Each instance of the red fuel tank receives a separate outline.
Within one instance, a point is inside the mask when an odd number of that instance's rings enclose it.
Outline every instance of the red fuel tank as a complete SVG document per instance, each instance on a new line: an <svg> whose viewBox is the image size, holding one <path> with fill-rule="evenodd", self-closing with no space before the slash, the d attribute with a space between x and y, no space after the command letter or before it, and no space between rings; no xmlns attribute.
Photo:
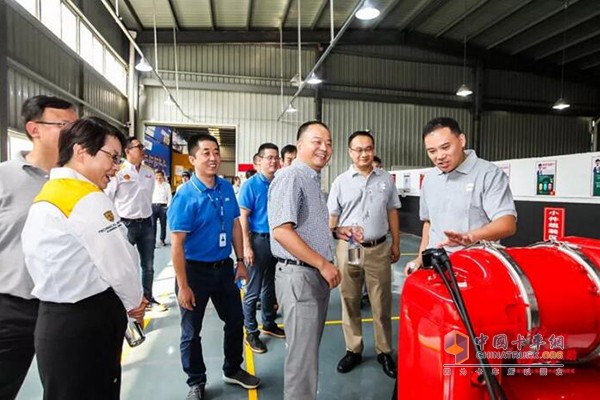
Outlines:
<svg viewBox="0 0 600 400"><path fill-rule="evenodd" d="M568 237L559 242L546 242L518 248L506 248L493 244L476 245L452 254L450 260L478 341L508 399L590 399L589 393L600 393L600 372L597 361L600 349L600 241L586 238ZM446 399L471 400L488 398L479 370L481 354L470 340L449 293L439 276L432 270L419 270L406 279L401 297L398 366L398 399Z"/></svg>

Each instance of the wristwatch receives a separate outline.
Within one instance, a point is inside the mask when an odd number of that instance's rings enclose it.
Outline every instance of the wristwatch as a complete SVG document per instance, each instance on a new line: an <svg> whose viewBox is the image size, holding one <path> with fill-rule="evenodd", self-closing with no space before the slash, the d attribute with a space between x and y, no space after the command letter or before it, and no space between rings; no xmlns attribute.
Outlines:
<svg viewBox="0 0 600 400"><path fill-rule="evenodd" d="M244 262L244 258L240 257L239 256L236 260L236 262L239 262L237 263L242 262L242 263Z"/></svg>

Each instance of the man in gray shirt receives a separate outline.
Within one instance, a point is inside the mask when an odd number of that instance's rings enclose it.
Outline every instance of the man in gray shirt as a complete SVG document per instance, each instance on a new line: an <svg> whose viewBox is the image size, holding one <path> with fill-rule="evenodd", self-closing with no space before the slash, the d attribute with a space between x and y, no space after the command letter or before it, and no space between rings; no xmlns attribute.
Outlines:
<svg viewBox="0 0 600 400"><path fill-rule="evenodd" d="M338 362L337 370L341 373L349 372L362 361L363 342L361 316L361 288L365 281L372 309L377 359L386 374L392 378L396 378L396 367L392 355L391 312L392 292L391 264L399 260L399 219L397 210L401 205L390 175L384 170L373 167L375 144L373 136L367 131L357 131L350 135L348 141L349 155L353 162L349 169L336 178L331 188L328 200L329 226L337 231L337 226L360 226L364 231L362 243L363 256L358 265L348 263L349 237L338 234L339 240L336 247L337 263L342 273L340 292L342 307L342 325L346 347L346 355ZM392 241L391 246L386 241L387 230L391 231Z"/></svg>
<svg viewBox="0 0 600 400"><path fill-rule="evenodd" d="M309 121L300 126L297 136L298 157L290 166L279 171L270 185L268 199L268 219L271 232L271 251L278 260L276 268L276 295L283 312L283 317L286 330L286 350L284 370L284 400L316 400L318 371L318 352L324 326L331 288L338 286L342 277L333 262L333 238L327 222L328 217L326 197L321 188L321 171L332 156L332 142L329 128L321 122Z"/></svg>
<svg viewBox="0 0 600 400"><path fill-rule="evenodd" d="M21 242L21 234L31 203L47 180L49 170L56 165L58 158L58 141L61 128L78 118L77 114L72 104L56 97L36 96L29 99L23 104L22 111L26 132L33 145L32 151L19 153L15 159L0 164L0 400L12 399L16 397L32 361L34 353L34 344L33 335L37 317L38 301L30 294L34 284L26 269Z"/></svg>
<svg viewBox="0 0 600 400"><path fill-rule="evenodd" d="M481 240L496 241L513 235L516 231L516 219L517 215L507 175L498 167L487 161L478 158L473 150L464 150L466 139L459 126L458 122L450 118L441 117L432 120L424 127L423 138L427 154L436 167L425 174L420 199L420 218L423 222L422 240L418 257L407 264L405 271L408 274L422 266L420 253L427 248L444 247L450 253Z"/></svg>

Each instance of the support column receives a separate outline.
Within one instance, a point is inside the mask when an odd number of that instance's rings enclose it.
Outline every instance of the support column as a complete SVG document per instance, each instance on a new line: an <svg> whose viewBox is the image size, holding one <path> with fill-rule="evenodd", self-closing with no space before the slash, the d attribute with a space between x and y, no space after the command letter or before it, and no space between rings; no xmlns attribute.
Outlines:
<svg viewBox="0 0 600 400"><path fill-rule="evenodd" d="M0 162L8 159L8 74L8 69L7 64L8 50L7 9L6 0L0 0Z"/></svg>
<svg viewBox="0 0 600 400"><path fill-rule="evenodd" d="M479 58L476 62L475 75L474 96L475 94L472 111L473 123L473 140L472 147L478 155L485 158L485 155L481 155L481 121L483 109L484 86L483 81L484 72L483 63Z"/></svg>

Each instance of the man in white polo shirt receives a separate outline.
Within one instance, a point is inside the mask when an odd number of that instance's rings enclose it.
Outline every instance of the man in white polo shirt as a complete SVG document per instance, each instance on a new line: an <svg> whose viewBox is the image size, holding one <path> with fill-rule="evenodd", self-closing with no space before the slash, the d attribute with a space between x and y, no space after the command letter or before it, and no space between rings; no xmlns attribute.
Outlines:
<svg viewBox="0 0 600 400"><path fill-rule="evenodd" d="M152 289L154 274L154 258L155 238L152 220L152 198L155 182L154 173L152 169L142 163L144 159L144 146L136 137L129 137L125 149L126 158L119 171L104 191L114 202L116 210L128 230L128 241L136 247L140 258L142 282L145 297L154 311L164 311L168 308L153 297Z"/></svg>

